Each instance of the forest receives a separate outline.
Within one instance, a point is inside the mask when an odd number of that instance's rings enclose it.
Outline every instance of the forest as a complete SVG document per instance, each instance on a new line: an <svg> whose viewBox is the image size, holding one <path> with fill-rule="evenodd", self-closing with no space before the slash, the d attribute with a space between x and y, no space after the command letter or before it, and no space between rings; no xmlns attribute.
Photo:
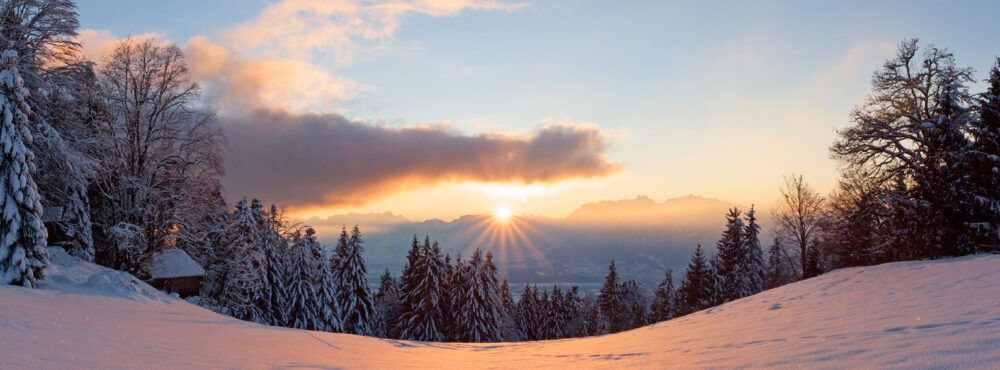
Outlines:
<svg viewBox="0 0 1000 370"><path fill-rule="evenodd" d="M75 4L68 0L13 0L0 2L0 248L0 274L4 284L34 287L44 278L48 247L60 247L76 257L148 279L151 255L165 249L181 248L206 270L197 304L240 319L269 325L419 341L491 342L566 338L614 333L678 317L840 268L998 252L1000 235L1000 58L985 77L960 64L949 50L903 39L892 58L873 73L869 96L850 111L850 120L828 149L841 166L840 181L830 194L819 194L801 176L789 175L779 187L780 203L772 212L775 238L762 246L760 225L754 206L719 215L724 224L719 240L710 252L699 246L675 288L671 269L650 296L637 282L618 276L613 260L600 294L582 294L575 286L527 287L517 298L500 274L491 252L477 250L467 256L444 255L430 236L414 237L402 272L385 271L377 286L368 281L361 230L344 228L335 246L324 247L311 227L290 221L277 205L267 205L250 194L233 197L222 188L226 139L213 107L206 105L180 48L166 40L135 37L118 42L103 60L86 60L76 38L79 25Z"/></svg>

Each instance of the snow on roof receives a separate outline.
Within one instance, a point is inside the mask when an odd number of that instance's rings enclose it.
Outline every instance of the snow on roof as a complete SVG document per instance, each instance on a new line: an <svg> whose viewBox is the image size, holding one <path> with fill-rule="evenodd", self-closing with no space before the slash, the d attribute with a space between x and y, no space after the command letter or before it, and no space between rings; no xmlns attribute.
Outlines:
<svg viewBox="0 0 1000 370"><path fill-rule="evenodd" d="M204 275L204 270L181 249L171 249L158 252L154 254L150 272L152 279L165 278L172 278Z"/></svg>

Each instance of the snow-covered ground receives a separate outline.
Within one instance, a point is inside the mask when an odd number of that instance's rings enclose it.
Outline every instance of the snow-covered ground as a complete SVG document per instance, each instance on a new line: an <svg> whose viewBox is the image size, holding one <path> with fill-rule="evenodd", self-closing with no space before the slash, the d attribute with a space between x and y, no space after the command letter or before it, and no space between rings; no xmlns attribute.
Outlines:
<svg viewBox="0 0 1000 370"><path fill-rule="evenodd" d="M670 368L751 366L864 368L877 367L1000 367L1000 256L973 256L949 260L898 263L842 270L763 293L682 318L618 334L592 338L500 344L453 344L408 342L259 326L223 316L162 294L127 275L78 261L53 248L54 260L42 289L0 286L0 368L86 368L287 367L419 367L442 368L471 367L666 367Z"/></svg>

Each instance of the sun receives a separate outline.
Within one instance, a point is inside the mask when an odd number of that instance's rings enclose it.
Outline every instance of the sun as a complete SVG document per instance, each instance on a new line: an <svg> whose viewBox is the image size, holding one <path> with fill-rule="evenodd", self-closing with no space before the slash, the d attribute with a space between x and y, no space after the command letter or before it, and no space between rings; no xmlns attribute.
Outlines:
<svg viewBox="0 0 1000 370"><path fill-rule="evenodd" d="M504 205L500 205L495 208L494 212L494 216L497 220L506 222L513 216L512 212L509 207Z"/></svg>

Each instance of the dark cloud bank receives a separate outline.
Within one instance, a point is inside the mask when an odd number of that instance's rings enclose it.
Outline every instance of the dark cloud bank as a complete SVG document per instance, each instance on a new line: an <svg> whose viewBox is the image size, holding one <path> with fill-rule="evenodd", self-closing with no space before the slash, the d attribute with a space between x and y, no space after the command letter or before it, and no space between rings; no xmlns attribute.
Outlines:
<svg viewBox="0 0 1000 370"><path fill-rule="evenodd" d="M228 151L226 184L230 197L250 196L290 206L362 204L375 198L409 187L456 181L538 183L567 179L605 176L620 170L622 165L606 159L607 137L595 126L556 125L544 127L530 136L488 134L464 135L444 127L419 127L395 128L348 120L337 114L292 113L275 110L259 110L241 117L223 117L222 121L230 142Z"/></svg>

